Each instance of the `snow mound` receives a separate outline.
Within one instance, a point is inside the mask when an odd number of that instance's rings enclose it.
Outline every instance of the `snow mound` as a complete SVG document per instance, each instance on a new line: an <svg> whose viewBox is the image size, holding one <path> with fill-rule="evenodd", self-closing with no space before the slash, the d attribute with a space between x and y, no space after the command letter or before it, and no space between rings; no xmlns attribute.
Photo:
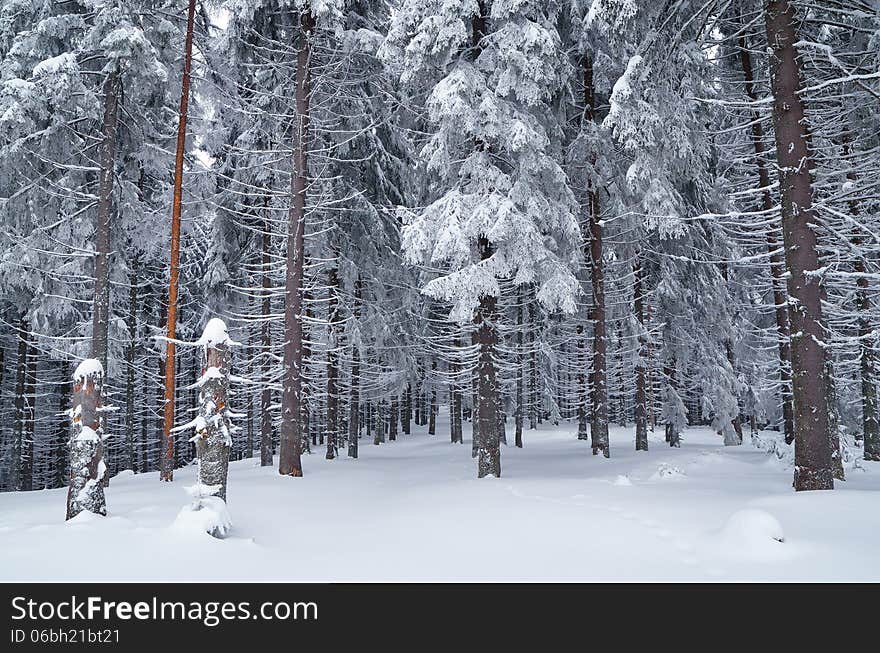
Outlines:
<svg viewBox="0 0 880 653"><path fill-rule="evenodd" d="M172 525L173 530L190 535L199 535L206 533L214 537L222 539L227 535L233 525L227 509L226 503L222 498L214 496L203 496L198 498L191 504L181 509Z"/></svg>
<svg viewBox="0 0 880 653"><path fill-rule="evenodd" d="M618 475L613 482L613 485L618 486L632 486L632 483L627 475Z"/></svg>
<svg viewBox="0 0 880 653"><path fill-rule="evenodd" d="M783 529L779 521L772 515L764 510L756 509L743 509L731 515L721 530L719 537L722 551L734 556L752 559L777 559L784 551L783 544L785 540Z"/></svg>
<svg viewBox="0 0 880 653"><path fill-rule="evenodd" d="M651 476L651 480L671 480L684 478L686 475L683 470L668 463L663 462L659 464L657 471Z"/></svg>

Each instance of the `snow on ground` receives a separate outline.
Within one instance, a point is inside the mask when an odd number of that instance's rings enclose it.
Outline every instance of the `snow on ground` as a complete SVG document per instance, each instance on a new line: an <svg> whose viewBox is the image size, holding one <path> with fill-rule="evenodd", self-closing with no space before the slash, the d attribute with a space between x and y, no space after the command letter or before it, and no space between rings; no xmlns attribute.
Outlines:
<svg viewBox="0 0 880 653"><path fill-rule="evenodd" d="M362 439L360 460L325 460L321 452L304 457L305 478L280 477L273 468L259 468L257 459L231 463L228 496L233 529L224 541L174 525L178 514L190 500L183 487L193 484L195 467L175 471L175 483L159 483L157 473L136 476L127 471L113 478L107 492L108 518L85 514L64 523L65 489L0 494L0 580L141 581L215 580L246 581L677 581L762 580L783 581L880 580L876 554L880 547L880 463L864 463L832 492L793 492L790 471L778 459L751 446L724 447L720 436L703 427L686 430L681 449L669 449L658 428L647 452L634 452L632 429L611 429L612 459L594 457L571 424L525 432L525 449L502 448L502 479L476 479L470 444L451 445L445 423L433 437L417 426L414 434L376 447Z"/></svg>

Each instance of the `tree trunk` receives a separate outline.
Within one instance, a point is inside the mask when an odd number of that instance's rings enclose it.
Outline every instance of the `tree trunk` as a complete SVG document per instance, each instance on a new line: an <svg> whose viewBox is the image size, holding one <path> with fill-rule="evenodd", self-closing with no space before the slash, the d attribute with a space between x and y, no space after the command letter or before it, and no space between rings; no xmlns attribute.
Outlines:
<svg viewBox="0 0 880 653"><path fill-rule="evenodd" d="M593 348L591 434L592 451L595 456L600 450L606 458L610 456L608 428L608 403L606 369L607 339L604 283L602 228L600 216L599 192L591 178L588 182L588 205L590 238L589 255L593 298L592 319L594 326ZM585 119L591 122L595 119L595 100L593 80L593 63L591 57L585 57L584 64L585 103Z"/></svg>
<svg viewBox="0 0 880 653"><path fill-rule="evenodd" d="M84 510L101 515L106 515L106 506L102 478L106 473L106 468L103 458L103 446L100 434L101 389L104 379L104 372L98 359L86 359L77 368L73 375L74 393L72 416L73 433L70 442L70 471L68 489L66 519L71 519Z"/></svg>
<svg viewBox="0 0 880 653"><path fill-rule="evenodd" d="M126 460L122 463L134 472L138 470L135 458L135 427L136 419L135 415L136 405L135 397L136 389L135 360L138 340L137 331L138 289L138 270L137 261L132 261L132 265L129 275L129 308L127 326L129 340L126 352L126 407L125 430L125 454Z"/></svg>
<svg viewBox="0 0 880 653"><path fill-rule="evenodd" d="M67 372L68 366L66 361L61 361L59 365L62 381L57 395L58 399L58 415L56 423L54 467L52 487L57 488L63 487L68 476L68 421L65 415L68 405L68 399L71 395L72 389Z"/></svg>
<svg viewBox="0 0 880 653"><path fill-rule="evenodd" d="M310 43L314 22L310 11L306 10L300 15L300 30L296 72L296 122L294 130L293 172L291 178L292 202L289 215L289 224L286 284L285 327L285 342L283 352L282 408L279 473L296 477L302 476L301 452L303 436L301 414L302 409L303 337L302 303L303 293L305 207L308 167L307 136L309 123L311 90L309 85Z"/></svg>
<svg viewBox="0 0 880 653"><path fill-rule="evenodd" d="M402 433L408 435L411 433L412 409L412 391L411 384L407 383L404 395L404 408L402 426Z"/></svg>
<svg viewBox="0 0 880 653"><path fill-rule="evenodd" d="M500 444L497 418L497 390L494 354L498 336L492 320L495 313L496 298L488 295L481 298L476 318L476 336L479 349L479 358L477 366L477 460L478 479L490 475L501 478ZM480 260L487 260L492 254L492 247L487 237L481 237L479 241Z"/></svg>
<svg viewBox="0 0 880 653"><path fill-rule="evenodd" d="M539 386L539 380L537 360L536 332L537 326L537 312L536 303L533 296L528 303L529 325L529 398L528 404L529 422L529 430L536 430L540 420L539 405L540 401Z"/></svg>
<svg viewBox="0 0 880 653"><path fill-rule="evenodd" d="M523 447L523 426L526 408L525 403L525 357L523 352L524 344L524 304L526 300L524 291L521 285L518 295L517 316L517 370L515 424L515 445L518 449Z"/></svg>
<svg viewBox="0 0 880 653"><path fill-rule="evenodd" d="M776 323L778 335L779 367L785 441L790 445L794 438L793 409L791 390L791 364L788 301L785 285L785 264L774 231L769 228L766 233L767 248L770 262ZM758 172L763 211L768 215L775 208L770 189L771 183L766 157L763 128L757 110L752 110L751 115L752 124L751 131L755 160ZM746 94L753 103L758 101L754 86L754 75L750 55L744 35L739 40L740 58L744 76Z"/></svg>
<svg viewBox="0 0 880 653"><path fill-rule="evenodd" d="M432 376L429 405L428 410L428 435L436 435L437 400L436 381L436 370L437 366L436 359L433 359L431 364Z"/></svg>
<svg viewBox="0 0 880 653"><path fill-rule="evenodd" d="M32 339L29 341L24 390L24 425L21 454L21 464L20 489L24 491L34 490L33 476L34 468L35 422L37 371L37 352Z"/></svg>
<svg viewBox="0 0 880 653"><path fill-rule="evenodd" d="M804 106L799 91L802 86L796 47L795 11L788 0L768 0L765 12L768 42L770 46L771 82L774 98L773 112L782 199L782 216L789 295L794 302L790 310L795 439L795 461L794 486L796 490L833 489L827 398L825 394L825 355L820 296L820 280L816 274L820 267L817 249L816 218L812 206L811 160Z"/></svg>
<svg viewBox="0 0 880 653"><path fill-rule="evenodd" d="M191 71L194 16L196 0L189 0L188 7L183 70L175 160L171 229L169 289L167 312L167 338L165 364L164 395L164 413L162 443L160 455L160 481L173 481L174 453L174 438L173 433L175 414L175 342L177 327L177 307L180 247L180 228L182 208L182 186Z"/></svg>
<svg viewBox="0 0 880 653"><path fill-rule="evenodd" d="M328 341L326 386L327 398L327 432L326 459L331 460L337 457L338 412L337 369L337 345L338 299L339 281L336 267L334 262L328 270L328 291L329 295L328 310Z"/></svg>
<svg viewBox="0 0 880 653"><path fill-rule="evenodd" d="M260 465L264 467L273 465L273 445L272 420L270 411L272 396L271 384L272 362L270 321L272 282L270 275L271 263L271 235L269 221L265 219L262 226L261 243L261 311L260 341L261 353L261 381L262 387L260 395ZM268 197L264 203L268 207Z"/></svg>
<svg viewBox="0 0 880 653"><path fill-rule="evenodd" d="M634 284L633 288L634 300L634 305L633 309L638 326L638 348L636 366L635 427L636 425L636 438L635 445L636 451L648 451L647 426L647 411L646 378L647 358L643 303L642 267L640 258L637 258L634 268Z"/></svg>
<svg viewBox="0 0 880 653"><path fill-rule="evenodd" d="M29 324L23 317L18 326L18 339L14 404L15 414L13 434L8 462L7 490L16 491L21 490L21 452L22 442L25 436L26 372L28 364L29 344Z"/></svg>

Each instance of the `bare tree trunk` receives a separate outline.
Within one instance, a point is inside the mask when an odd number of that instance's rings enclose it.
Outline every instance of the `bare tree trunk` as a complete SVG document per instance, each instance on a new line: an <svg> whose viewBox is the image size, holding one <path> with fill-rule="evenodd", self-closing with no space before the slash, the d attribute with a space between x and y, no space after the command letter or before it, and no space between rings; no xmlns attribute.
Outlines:
<svg viewBox="0 0 880 653"><path fill-rule="evenodd" d="M525 294L522 286L520 286L517 305L517 370L516 393L515 430L515 445L518 449L523 447L523 426L525 415L525 357L523 353L524 343L524 312Z"/></svg>
<svg viewBox="0 0 880 653"><path fill-rule="evenodd" d="M129 340L126 352L126 403L125 438L126 460L123 464L133 471L138 471L135 456L134 436L136 419L135 414L136 405L135 398L136 389L135 382L135 359L138 341L137 328L138 294L138 268L137 261L133 260L129 275L129 310L127 324Z"/></svg>
<svg viewBox="0 0 880 653"><path fill-rule="evenodd" d="M160 481L173 481L174 457L174 437L173 433L175 414L175 343L177 324L177 310L180 246L180 228L182 208L182 186L191 71L194 16L196 0L189 0L188 7L183 70L176 147L171 229L169 289L167 313L167 338L165 363L164 396L164 413L162 443L160 454Z"/></svg>
<svg viewBox="0 0 880 653"><path fill-rule="evenodd" d="M437 403L436 376L434 373L431 383L430 398L428 410L428 435L436 435L436 429ZM436 372L437 364L435 359L433 359L431 365L432 372Z"/></svg>
<svg viewBox="0 0 880 653"><path fill-rule="evenodd" d="M811 159L803 100L798 93L802 85L796 47L795 11L788 0L768 0L765 13L771 66L771 85L774 97L774 120L782 202L782 213L789 296L795 302L790 309L795 438L795 461L794 486L796 490L833 489L829 425L825 378L826 372L820 296L820 280L816 274L820 267L817 248L816 219L812 206Z"/></svg>
<svg viewBox="0 0 880 653"><path fill-rule="evenodd" d="M539 391L539 382L536 343L537 313L534 298L530 298L528 303L529 325L529 400L528 404L529 422L529 426L530 430L536 430L540 420L539 404L540 400Z"/></svg>
<svg viewBox="0 0 880 653"><path fill-rule="evenodd" d="M634 268L634 284L633 288L634 300L634 312L638 326L638 352L636 366L635 427L636 425L636 437L635 445L636 451L648 451L647 426L647 406L646 385L647 357L643 302L642 267L640 258L637 258Z"/></svg>
<svg viewBox="0 0 880 653"><path fill-rule="evenodd" d="M791 364L788 301L785 285L785 264L774 232L768 228L766 235L772 281L774 304L778 336L778 345L780 364L780 379L783 415L783 425L786 443L790 444L794 440L793 407L791 389ZM766 156L763 128L757 111L753 110L751 132L761 191L763 211L768 214L775 208L770 189L771 183ZM753 103L758 101L754 86L754 75L750 55L744 35L739 40L740 58L744 76L746 94Z"/></svg>
<svg viewBox="0 0 880 653"><path fill-rule="evenodd" d="M68 366L67 361L61 361L59 365L62 381L57 395L58 399L58 416L56 424L54 467L54 473L52 487L57 488L63 487L68 476L68 421L65 415L68 405L68 400L72 392L72 387L67 374Z"/></svg>
<svg viewBox="0 0 880 653"><path fill-rule="evenodd" d="M272 366L271 353L271 334L270 327L272 280L270 276L271 262L271 235L269 221L265 219L262 226L261 243L261 333L261 381L262 387L260 397L260 463L262 467L273 466L273 440L271 411L272 390L270 386ZM263 203L268 208L268 197Z"/></svg>
<svg viewBox="0 0 880 653"><path fill-rule="evenodd" d="M402 423L401 425L403 434L409 435L411 432L412 410L412 395L411 384L408 382L403 395L403 410Z"/></svg>
<svg viewBox="0 0 880 653"><path fill-rule="evenodd" d="M338 313L338 299L337 295L339 282L336 266L333 262L328 271L328 290L329 294L328 313L328 340L326 388L327 394L327 440L326 459L331 460L337 457L338 412L337 369L337 356L336 351L338 335L336 326L339 318Z"/></svg>
<svg viewBox="0 0 880 653"><path fill-rule="evenodd" d="M602 231L599 203L599 193L591 178L588 182L588 203L590 242L589 254L593 300L592 317L594 328L593 347L591 437L591 441L593 456L601 451L607 459L610 455L608 428L608 401L606 371L607 339L604 281ZM585 119L591 122L595 119L595 100L593 78L593 63L591 57L585 57L584 64L585 103Z"/></svg>
<svg viewBox="0 0 880 653"><path fill-rule="evenodd" d="M309 121L311 88L309 84L310 40L314 26L314 22L310 11L306 10L300 14L300 30L296 72L296 122L294 134L293 172L291 178L291 189L292 201L289 218L285 318L285 341L283 353L282 410L279 473L297 477L302 476L301 452L303 435L301 417L302 408L303 336L303 323L302 316L305 207L308 167L307 134Z"/></svg>
<svg viewBox="0 0 880 653"><path fill-rule="evenodd" d="M22 442L21 461L20 489L24 491L34 490L33 476L34 466L35 413L37 374L37 352L32 339L29 341L24 390L24 429Z"/></svg>
<svg viewBox="0 0 880 653"><path fill-rule="evenodd" d="M501 478L500 445L497 419L497 390L494 356L497 339L497 333L492 321L496 306L496 298L491 296L485 296L481 298L476 320L476 335L479 348L479 358L477 368L477 414L478 430L477 463L478 479L490 475ZM488 238L481 237L479 247L481 260L487 260L493 252Z"/></svg>
<svg viewBox="0 0 880 653"><path fill-rule="evenodd" d="M351 343L352 349L351 382L348 433L348 456L352 458L358 458L360 423L360 385L361 381L360 364L360 338ZM355 292L354 305L352 309L354 322L359 327L360 311L362 296L362 280L359 273L355 283Z"/></svg>
<svg viewBox="0 0 880 653"><path fill-rule="evenodd" d="M22 442L25 437L26 377L29 349L29 323L22 317L18 327L18 339L14 403L15 413L14 426L8 465L7 489L11 491L17 491L21 489Z"/></svg>
<svg viewBox="0 0 880 653"><path fill-rule="evenodd" d="M106 515L106 506L102 478L106 473L106 468L103 458L103 446L100 432L101 386L104 380L104 372L98 359L86 359L77 368L73 375L74 393L72 416L73 433L70 442L70 472L68 489L66 519L71 519L84 510L101 515Z"/></svg>

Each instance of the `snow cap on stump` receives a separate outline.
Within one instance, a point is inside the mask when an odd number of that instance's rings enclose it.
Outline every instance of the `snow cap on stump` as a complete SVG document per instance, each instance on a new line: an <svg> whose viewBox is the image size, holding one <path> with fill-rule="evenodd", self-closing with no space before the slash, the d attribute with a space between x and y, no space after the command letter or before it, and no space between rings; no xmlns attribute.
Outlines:
<svg viewBox="0 0 880 653"><path fill-rule="evenodd" d="M207 347L221 345L233 345L238 344L230 338L226 324L221 318L212 318L207 323L200 338L195 344Z"/></svg>
<svg viewBox="0 0 880 653"><path fill-rule="evenodd" d="M88 358L79 363L73 374L73 382L80 382L91 376L103 377L104 373L103 367L99 359Z"/></svg>

